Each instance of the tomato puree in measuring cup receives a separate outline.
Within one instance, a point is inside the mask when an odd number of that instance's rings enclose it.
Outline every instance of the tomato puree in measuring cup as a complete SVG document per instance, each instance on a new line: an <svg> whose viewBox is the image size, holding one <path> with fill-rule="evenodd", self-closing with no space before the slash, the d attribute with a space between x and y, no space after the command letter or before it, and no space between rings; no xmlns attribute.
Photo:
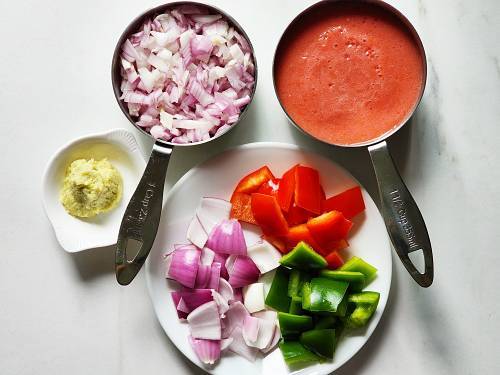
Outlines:
<svg viewBox="0 0 500 375"><path fill-rule="evenodd" d="M326 2L302 15L285 33L278 49L274 69L276 90L281 103L287 113L296 124L309 134L328 143L340 145L352 145L369 143L392 131L409 117L418 103L425 78L423 57L418 46L410 32L400 19L382 8L368 3L336 2Z"/></svg>

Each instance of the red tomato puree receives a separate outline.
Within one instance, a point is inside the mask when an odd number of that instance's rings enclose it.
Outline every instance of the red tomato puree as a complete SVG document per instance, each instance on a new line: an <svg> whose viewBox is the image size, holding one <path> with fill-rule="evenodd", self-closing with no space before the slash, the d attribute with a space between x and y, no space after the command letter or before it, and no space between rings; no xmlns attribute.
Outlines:
<svg viewBox="0 0 500 375"><path fill-rule="evenodd" d="M422 56L414 39L401 21L389 12L375 5L344 2L332 3L325 2L302 17L286 34L276 58L275 73L278 96L287 113L304 131L326 142L341 145L350 145L369 142L391 131L410 115L418 102L423 82L423 71Z"/></svg>

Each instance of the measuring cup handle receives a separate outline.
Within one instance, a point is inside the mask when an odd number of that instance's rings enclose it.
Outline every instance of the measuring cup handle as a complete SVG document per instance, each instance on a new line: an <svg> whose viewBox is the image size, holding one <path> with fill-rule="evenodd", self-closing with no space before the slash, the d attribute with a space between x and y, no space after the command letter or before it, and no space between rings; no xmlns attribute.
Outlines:
<svg viewBox="0 0 500 375"><path fill-rule="evenodd" d="M381 203L381 212L394 247L403 264L416 282L423 287L428 287L433 283L434 271L432 249L430 240L424 220L416 203L408 190L395 166L385 140L368 148L377 179ZM422 250L425 263L425 273L420 273L409 257L410 252Z"/></svg>
<svg viewBox="0 0 500 375"><path fill-rule="evenodd" d="M156 235L162 210L163 194L165 179L172 148L164 145L155 144L151 153L150 158L142 177L125 211L121 224L116 245L115 264L115 272L118 283L122 285L128 285L136 276L146 259L153 245ZM127 247L132 244L134 239L140 247L137 253L131 261L127 260Z"/></svg>

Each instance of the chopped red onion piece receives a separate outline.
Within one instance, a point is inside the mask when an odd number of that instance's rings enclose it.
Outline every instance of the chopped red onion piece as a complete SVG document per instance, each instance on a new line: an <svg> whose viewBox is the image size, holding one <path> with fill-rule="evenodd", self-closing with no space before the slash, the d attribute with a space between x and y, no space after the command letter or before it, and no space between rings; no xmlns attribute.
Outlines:
<svg viewBox="0 0 500 375"><path fill-rule="evenodd" d="M185 249L174 250L169 256L171 259L167 274L168 278L178 281L182 285L190 288L194 288L199 265L201 253L198 249Z"/></svg>
<svg viewBox="0 0 500 375"><path fill-rule="evenodd" d="M258 349L247 345L243 337L242 328L239 326L235 327L231 334L231 337L233 340L229 346L229 350L243 357L251 362L254 362L258 353Z"/></svg>
<svg viewBox="0 0 500 375"><path fill-rule="evenodd" d="M243 297L242 288L234 288L234 301L238 301L242 303L243 303Z"/></svg>
<svg viewBox="0 0 500 375"><path fill-rule="evenodd" d="M243 287L250 284L255 283L258 279L260 274L258 269L254 263L249 257L245 256L237 256L234 261L234 263L230 271L228 268L229 278L229 282L233 288Z"/></svg>
<svg viewBox="0 0 500 375"><path fill-rule="evenodd" d="M207 233L210 234L213 229L220 221L225 219L229 219L230 211L232 206L230 202L222 199L209 197L203 197L200 201L199 207L197 209L197 213L201 223Z"/></svg>
<svg viewBox="0 0 500 375"><path fill-rule="evenodd" d="M250 316L246 316L243 323L243 329L242 333L246 343L250 346L255 346L250 344L248 342L252 343L256 341L258 337L259 331L259 318L257 318Z"/></svg>
<svg viewBox="0 0 500 375"><path fill-rule="evenodd" d="M241 327L246 316L249 316L249 313L241 302L234 302L229 305L229 308L225 314L225 318L222 320L223 326L222 333L222 337L226 338L230 336L235 327Z"/></svg>
<svg viewBox="0 0 500 375"><path fill-rule="evenodd" d="M198 307L187 316L190 331L193 338L198 338L212 340L221 340L221 327L219 313L217 303L214 301L210 301Z"/></svg>
<svg viewBox="0 0 500 375"><path fill-rule="evenodd" d="M218 292L229 302L234 300L234 294L233 289L229 283L224 279L223 278L219 278L219 285Z"/></svg>
<svg viewBox="0 0 500 375"><path fill-rule="evenodd" d="M222 199L205 197L201 199L195 215L190 223L187 233L187 239L200 248L204 248L208 238L208 235L212 230L221 220L229 218L231 207L231 203ZM192 120L183 120L187 122Z"/></svg>
<svg viewBox="0 0 500 375"><path fill-rule="evenodd" d="M227 300L220 294L216 291L212 289L212 297L213 299L217 304L219 310L219 314L221 318L225 318L225 314L229 309L229 305Z"/></svg>
<svg viewBox="0 0 500 375"><path fill-rule="evenodd" d="M255 347L259 349L264 349L268 347L271 343L273 339L275 331L276 323L261 319L250 316L247 316L244 321L242 333L245 341L248 346Z"/></svg>
<svg viewBox="0 0 500 375"><path fill-rule="evenodd" d="M189 313L198 307L204 304L213 300L212 293L211 289L191 289L183 291L177 291L171 292L171 294L174 304L176 307L179 318L185 319Z"/></svg>
<svg viewBox="0 0 500 375"><path fill-rule="evenodd" d="M228 273L229 274L232 272L237 255L230 255L226 258L225 265L226 268Z"/></svg>
<svg viewBox="0 0 500 375"><path fill-rule="evenodd" d="M176 308L177 314L179 319L186 319L188 314L184 312L179 310L179 306L180 300L181 299L180 295L174 292L171 293L174 305Z"/></svg>
<svg viewBox="0 0 500 375"><path fill-rule="evenodd" d="M234 219L223 220L217 225L213 229L209 235L207 242L207 246L214 251L220 253L242 255L246 255L247 250L242 228L240 222Z"/></svg>
<svg viewBox="0 0 500 375"><path fill-rule="evenodd" d="M206 265L212 265L213 262L215 257L215 253L210 249L205 247L201 251L201 256L200 260L201 264Z"/></svg>
<svg viewBox="0 0 500 375"><path fill-rule="evenodd" d="M219 290L219 282L221 274L221 264L219 263L212 263L211 268L210 276L207 284L206 287L217 291Z"/></svg>
<svg viewBox="0 0 500 375"><path fill-rule="evenodd" d="M197 288L206 288L208 284L211 274L211 265L205 265L201 264L198 266L198 270L194 287Z"/></svg>
<svg viewBox="0 0 500 375"><path fill-rule="evenodd" d="M221 350L221 344L220 340L216 340L196 339L189 335L189 341L194 351L202 363L212 365L220 358Z"/></svg>
<svg viewBox="0 0 500 375"><path fill-rule="evenodd" d="M184 313L188 314L190 311L188 307L182 297L181 297L179 301L179 302L176 307L178 311Z"/></svg>
<svg viewBox="0 0 500 375"><path fill-rule="evenodd" d="M229 338L222 339L221 342L221 351L223 351L227 349L233 341L233 338L231 337L227 337Z"/></svg>
<svg viewBox="0 0 500 375"><path fill-rule="evenodd" d="M281 335L280 330L277 324L276 325L275 323L273 336L269 344L263 349L261 349L261 352L265 354L269 352L274 349L280 340L281 339Z"/></svg>
<svg viewBox="0 0 500 375"><path fill-rule="evenodd" d="M251 246L247 249L248 256L250 257L257 267L262 274L270 271L276 268L280 265L279 261L281 257L281 255L269 242L265 241L259 241L259 242Z"/></svg>
<svg viewBox="0 0 500 375"><path fill-rule="evenodd" d="M225 278L224 279L228 280L229 276L226 267L226 261L228 257L227 254L225 254L215 253L214 261L212 262L221 264L221 277Z"/></svg>
<svg viewBox="0 0 500 375"><path fill-rule="evenodd" d="M243 298L244 304L247 309L250 313L254 313L265 309L264 294L264 283L254 283L243 287Z"/></svg>
<svg viewBox="0 0 500 375"><path fill-rule="evenodd" d="M252 313L252 316L267 320L273 322L277 322L277 312L273 310L263 310L261 311L260 311Z"/></svg>

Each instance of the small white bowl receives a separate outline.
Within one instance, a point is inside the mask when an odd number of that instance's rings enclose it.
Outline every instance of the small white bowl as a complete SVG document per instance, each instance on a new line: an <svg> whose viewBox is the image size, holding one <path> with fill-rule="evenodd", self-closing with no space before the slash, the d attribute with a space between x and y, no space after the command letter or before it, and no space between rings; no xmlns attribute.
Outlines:
<svg viewBox="0 0 500 375"><path fill-rule="evenodd" d="M69 143L56 152L47 165L42 181L43 185L42 199L46 213L54 229L57 238L60 244L66 251L71 253L93 248L108 246L116 243L119 229L125 209L140 179L145 167L145 158L133 134L125 129L115 129L104 133L93 134L79 138ZM81 158L88 159L92 158L97 159L107 158L119 171L123 180L123 196L117 207L107 213L103 213L91 218L77 218L67 213L59 200L59 196L66 170L71 162Z"/></svg>

